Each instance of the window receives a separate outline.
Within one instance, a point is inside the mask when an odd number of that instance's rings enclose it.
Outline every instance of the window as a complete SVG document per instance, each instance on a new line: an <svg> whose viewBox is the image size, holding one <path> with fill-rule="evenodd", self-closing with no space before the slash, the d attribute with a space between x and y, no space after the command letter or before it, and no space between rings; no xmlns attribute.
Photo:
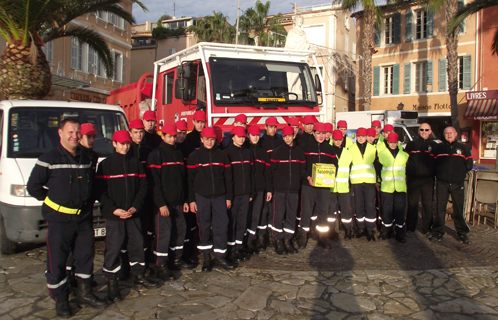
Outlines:
<svg viewBox="0 0 498 320"><path fill-rule="evenodd" d="M385 44L389 44L393 43L393 18L392 16L385 19Z"/></svg>
<svg viewBox="0 0 498 320"><path fill-rule="evenodd" d="M415 39L426 39L427 37L427 12L425 11L417 11L416 14L416 32Z"/></svg>
<svg viewBox="0 0 498 320"><path fill-rule="evenodd" d="M96 61L97 55L95 51L89 46L88 45L88 49L87 72L90 74L96 74L97 72L97 65Z"/></svg>
<svg viewBox="0 0 498 320"><path fill-rule="evenodd" d="M53 41L48 41L50 42L45 43L45 47L42 47L42 50L44 53L48 62L51 63L53 63Z"/></svg>
<svg viewBox="0 0 498 320"><path fill-rule="evenodd" d="M344 71L344 89L346 92L349 88L349 78L348 67L346 67Z"/></svg>
<svg viewBox="0 0 498 320"><path fill-rule="evenodd" d="M98 18L119 28L124 30L126 29L125 25L126 23L123 18L117 16L116 14L99 11L97 15Z"/></svg>
<svg viewBox="0 0 498 320"><path fill-rule="evenodd" d="M386 66L388 67L383 67L383 94L387 95L388 94L393 94L393 66Z"/></svg>
<svg viewBox="0 0 498 320"><path fill-rule="evenodd" d="M353 42L352 45L352 54L353 60L356 60L356 43Z"/></svg>
<svg viewBox="0 0 498 320"><path fill-rule="evenodd" d="M466 25L465 20L459 25L459 35L461 35L465 34L465 29ZM460 10L465 6L465 2L462 0L458 0L458 10Z"/></svg>
<svg viewBox="0 0 498 320"><path fill-rule="evenodd" d="M77 39L72 37L71 42L71 68L77 70L82 70L82 46L81 42Z"/></svg>
<svg viewBox="0 0 498 320"><path fill-rule="evenodd" d="M113 80L117 81L124 82L124 57L122 53L115 51L114 52L114 73Z"/></svg>
<svg viewBox="0 0 498 320"><path fill-rule="evenodd" d="M346 13L345 18L345 27L348 31L350 28L350 19L348 15Z"/></svg>
<svg viewBox="0 0 498 320"><path fill-rule="evenodd" d="M426 62L422 62L420 63L416 63L415 66L415 92L426 92Z"/></svg>
<svg viewBox="0 0 498 320"><path fill-rule="evenodd" d="M163 105L170 104L173 102L173 90L174 76L174 72L171 72L164 75L163 86L164 84L163 93L164 91L163 98Z"/></svg>
<svg viewBox="0 0 498 320"><path fill-rule="evenodd" d="M175 53L176 53L176 48L170 48L169 51L169 55L171 55Z"/></svg>
<svg viewBox="0 0 498 320"><path fill-rule="evenodd" d="M348 56L349 56L349 36L347 35L345 35L345 55Z"/></svg>

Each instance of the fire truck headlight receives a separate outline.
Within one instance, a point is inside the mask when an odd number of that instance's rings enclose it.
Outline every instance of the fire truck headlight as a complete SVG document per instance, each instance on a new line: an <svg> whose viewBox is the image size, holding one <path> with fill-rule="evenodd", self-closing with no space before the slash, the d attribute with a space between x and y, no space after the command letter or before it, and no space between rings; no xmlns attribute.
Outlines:
<svg viewBox="0 0 498 320"><path fill-rule="evenodd" d="M29 196L25 185L11 185L11 194L14 196L21 197L25 197Z"/></svg>

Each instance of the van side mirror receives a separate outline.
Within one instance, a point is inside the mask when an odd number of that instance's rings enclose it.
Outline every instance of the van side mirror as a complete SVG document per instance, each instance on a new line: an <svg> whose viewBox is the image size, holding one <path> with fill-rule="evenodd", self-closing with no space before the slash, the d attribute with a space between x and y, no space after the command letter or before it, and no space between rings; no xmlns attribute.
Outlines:
<svg viewBox="0 0 498 320"><path fill-rule="evenodd" d="M188 88L188 80L186 79L176 79L175 82L175 98L184 101L191 100L189 99Z"/></svg>
<svg viewBox="0 0 498 320"><path fill-rule="evenodd" d="M177 67L177 78L182 78L186 79L190 78L190 65L188 64L184 65L181 65Z"/></svg>

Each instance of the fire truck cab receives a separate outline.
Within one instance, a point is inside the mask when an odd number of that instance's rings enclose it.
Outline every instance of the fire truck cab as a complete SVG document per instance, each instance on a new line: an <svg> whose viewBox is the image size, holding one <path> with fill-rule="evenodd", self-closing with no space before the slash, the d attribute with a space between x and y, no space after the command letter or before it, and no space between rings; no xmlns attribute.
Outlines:
<svg viewBox="0 0 498 320"><path fill-rule="evenodd" d="M181 119L186 120L190 128L195 110L205 110L207 115L207 125L215 127L218 133L231 131L235 115L243 113L248 115L248 125L257 125L263 130L266 117L276 116L279 122L279 129L285 126L289 117L313 115L320 121L325 121L326 115L325 100L321 91L323 80L320 74L312 75L309 64L318 65L313 51L306 51L278 48L210 43L201 43L154 62L154 73L143 75L138 84L132 84L122 88L112 91L107 103L121 105L124 109L130 121L140 117L146 110L138 108L138 103L153 96L151 109L156 110L159 131L165 123L172 123ZM152 85L146 82L146 78L154 76Z"/></svg>

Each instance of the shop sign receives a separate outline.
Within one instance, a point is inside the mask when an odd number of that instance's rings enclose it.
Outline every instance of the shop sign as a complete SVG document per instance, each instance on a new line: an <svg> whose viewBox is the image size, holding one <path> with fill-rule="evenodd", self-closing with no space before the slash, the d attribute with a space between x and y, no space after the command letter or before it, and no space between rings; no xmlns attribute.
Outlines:
<svg viewBox="0 0 498 320"><path fill-rule="evenodd" d="M414 104L413 106L413 110L419 111L438 110L449 110L451 109L451 105L447 103L433 103L435 104L425 105L418 105Z"/></svg>
<svg viewBox="0 0 498 320"><path fill-rule="evenodd" d="M481 91L467 92L466 95L467 100L479 100L494 99L498 99L498 90L491 90L489 91Z"/></svg>
<svg viewBox="0 0 498 320"><path fill-rule="evenodd" d="M87 94L83 94L79 93L71 92L71 100L86 102L101 103L105 103L105 97L104 99L98 96L92 96Z"/></svg>

